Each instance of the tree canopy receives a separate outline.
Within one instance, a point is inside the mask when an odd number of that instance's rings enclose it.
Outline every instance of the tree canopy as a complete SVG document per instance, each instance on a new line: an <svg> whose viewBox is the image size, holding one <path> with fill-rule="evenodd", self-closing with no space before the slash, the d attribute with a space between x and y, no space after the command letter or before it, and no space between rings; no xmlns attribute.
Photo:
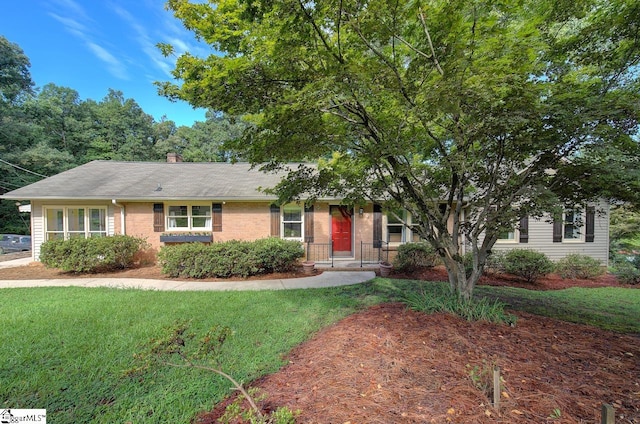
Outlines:
<svg viewBox="0 0 640 424"><path fill-rule="evenodd" d="M138 161L164 161L168 152L182 153L185 161L215 161L228 159L227 153L220 150L222 142L236 137L242 126L230 117L214 113L209 114L206 121L195 123L192 127L176 126L175 122L165 119L157 122L139 106L134 99L124 97L122 92L112 89L99 101L81 99L76 90L51 83L36 88L30 74L30 61L19 46L0 36L0 194L15 189L95 159L108 159ZM29 217L19 215L15 202L0 200L0 233L29 233Z"/></svg>
<svg viewBox="0 0 640 424"><path fill-rule="evenodd" d="M191 3L187 0L169 0L167 5L184 24L219 53L204 57L181 54L173 73L178 82L159 83L160 92L169 98L186 100L192 105L244 116L249 125L241 142L228 144L238 156L272 170L293 161L319 161L319 167L297 167L277 188L281 202L330 194L354 202L386 200L411 212L414 229L434 246L447 267L451 289L468 299L501 230L514 227L522 215L537 216L557 205L561 187L575 172L578 157L589 151L601 155L604 148L637 144L639 103L638 76L640 21L640 3L629 0L505 0L501 1L333 0L225 0ZM461 254L463 242L473 254L473 271L467 275ZM584 199L598 194L576 183ZM166 54L172 53L171 45L160 46Z"/></svg>

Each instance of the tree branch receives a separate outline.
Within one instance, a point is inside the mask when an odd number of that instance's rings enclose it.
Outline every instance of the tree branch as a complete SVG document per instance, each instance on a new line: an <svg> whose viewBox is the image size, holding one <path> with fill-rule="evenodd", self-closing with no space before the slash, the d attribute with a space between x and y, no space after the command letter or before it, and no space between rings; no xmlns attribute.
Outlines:
<svg viewBox="0 0 640 424"><path fill-rule="evenodd" d="M343 64L344 62L343 58L339 54L337 55L330 46L327 41L322 32L311 15L305 7L301 0L298 0L298 4L306 17L308 22L313 26L314 30L324 46L327 51L331 53L331 54L339 63Z"/></svg>
<svg viewBox="0 0 640 424"><path fill-rule="evenodd" d="M445 74L440 66L436 56L432 41L430 36L422 10L419 11L419 16L421 21L423 25L424 30L432 53L432 57L435 65L439 73L443 76Z"/></svg>

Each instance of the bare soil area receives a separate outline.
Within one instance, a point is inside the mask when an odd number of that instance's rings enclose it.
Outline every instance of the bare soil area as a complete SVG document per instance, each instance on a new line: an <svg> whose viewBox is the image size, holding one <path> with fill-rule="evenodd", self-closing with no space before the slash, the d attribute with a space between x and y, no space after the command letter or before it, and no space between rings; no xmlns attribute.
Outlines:
<svg viewBox="0 0 640 424"><path fill-rule="evenodd" d="M513 327L479 322L471 323L446 314L425 314L408 310L402 304L383 304L353 315L321 331L312 339L294 349L288 356L288 364L278 372L252 383L268 395L260 405L267 411L283 405L300 412L298 422L313 424L412 423L590 423L599 423L602 403L615 407L616 423L640 424L640 338L519 312L517 325ZM556 276L550 276L531 286L512 276L483 276L482 284L518 286L539 290L558 289L573 286L594 287L618 284L612 276L605 276L595 281L563 280ZM47 269L38 263L27 266L0 270L0 279L53 278L75 278L84 276ZM91 275L128 278L165 278L154 265L115 273ZM493 407L490 378L494 366L500 367L502 382L499 408ZM193 423L203 424L214 423L230 400L226 400L211 411L204 411L193 418ZM410 275L395 275L399 278L446 279L443 269L437 268ZM278 278L299 276L295 272Z"/></svg>

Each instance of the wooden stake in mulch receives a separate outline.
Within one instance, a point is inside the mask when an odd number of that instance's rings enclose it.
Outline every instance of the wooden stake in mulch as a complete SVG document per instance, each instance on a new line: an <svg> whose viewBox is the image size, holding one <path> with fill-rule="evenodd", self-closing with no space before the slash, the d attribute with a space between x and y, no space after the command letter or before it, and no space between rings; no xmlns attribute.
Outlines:
<svg viewBox="0 0 640 424"><path fill-rule="evenodd" d="M500 383L500 366L494 366L493 369L493 403L495 409L499 409L500 397L501 392Z"/></svg>
<svg viewBox="0 0 640 424"><path fill-rule="evenodd" d="M613 407L611 405L607 404L603 404L602 406L601 413L601 424L614 424L615 422L615 411Z"/></svg>

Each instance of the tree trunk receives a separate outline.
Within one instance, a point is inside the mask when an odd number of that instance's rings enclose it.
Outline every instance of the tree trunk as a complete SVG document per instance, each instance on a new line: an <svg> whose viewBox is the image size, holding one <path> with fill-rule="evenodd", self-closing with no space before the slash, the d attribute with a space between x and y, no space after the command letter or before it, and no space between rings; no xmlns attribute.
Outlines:
<svg viewBox="0 0 640 424"><path fill-rule="evenodd" d="M479 265L478 255L474 253L473 268L468 276L466 271L463 256L457 254L453 255L447 254L442 258L447 272L451 292L457 294L459 298L466 300L470 300L472 296L473 291L483 272L483 265Z"/></svg>

